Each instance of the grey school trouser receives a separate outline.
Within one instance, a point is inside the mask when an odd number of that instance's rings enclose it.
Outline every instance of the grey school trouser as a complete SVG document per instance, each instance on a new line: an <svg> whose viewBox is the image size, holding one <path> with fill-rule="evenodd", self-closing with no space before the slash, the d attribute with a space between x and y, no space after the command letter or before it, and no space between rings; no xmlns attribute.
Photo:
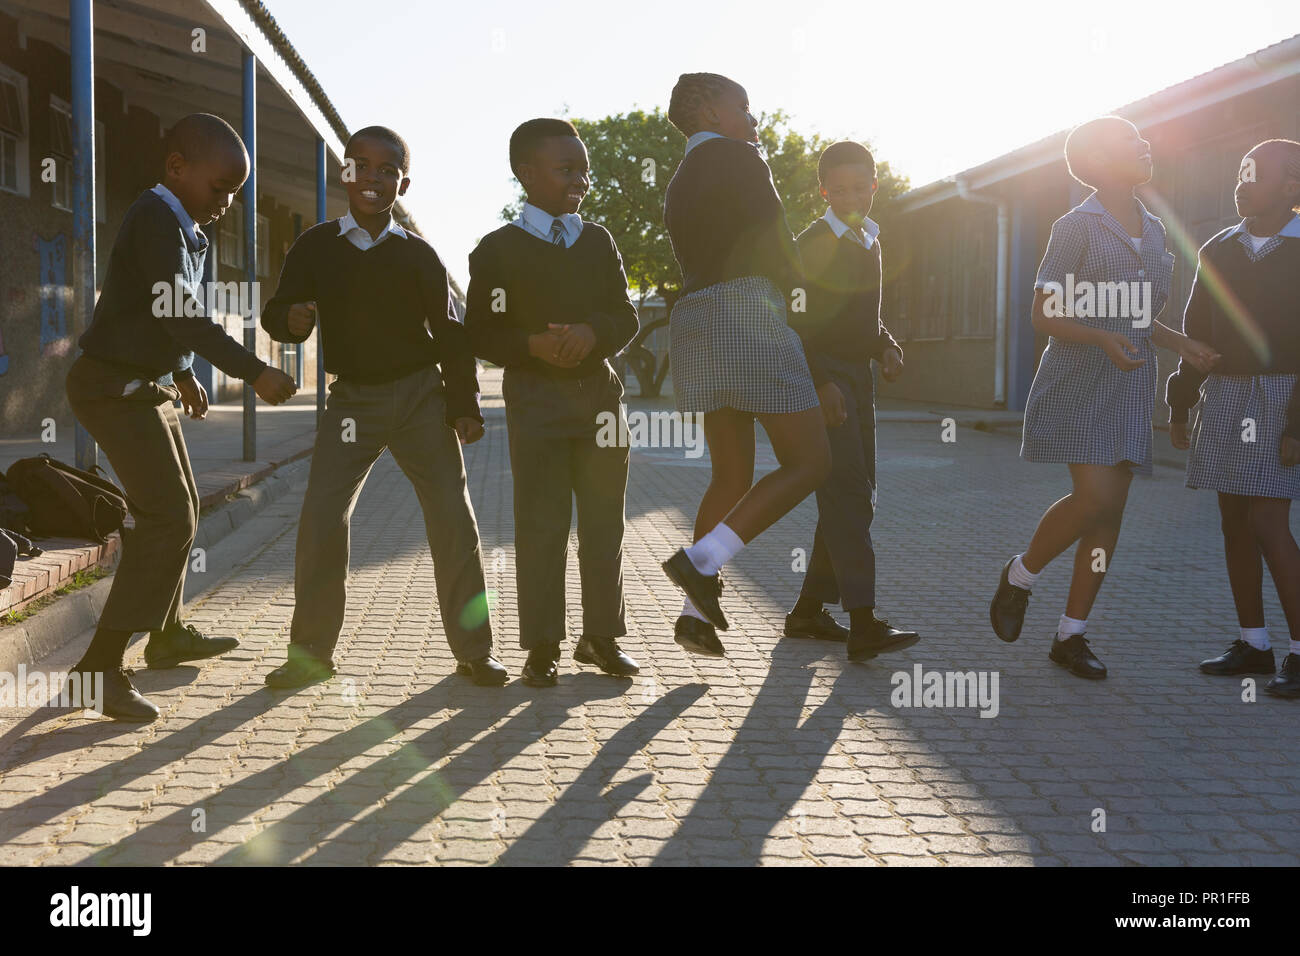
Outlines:
<svg viewBox="0 0 1300 956"><path fill-rule="evenodd" d="M576 498L578 551L584 636L615 638L626 634L622 556L625 498L629 456L628 447L602 447L597 441L600 413L621 416L622 384L607 362L584 378L560 379L526 368L506 368L503 380L513 481L517 587L521 647L529 649L559 646L566 638L565 573L574 503Z"/></svg>
<svg viewBox="0 0 1300 956"><path fill-rule="evenodd" d="M298 532L295 568L295 605L290 640L323 658L333 654L345 614L351 515L369 471L386 448L416 489L432 553L440 613L448 641L458 661L469 661L490 653L492 641L488 618L478 528L468 493L460 444L454 430L446 424L442 380L437 366L430 366L395 381L381 384L363 384L339 379L332 384L318 431ZM349 434L344 432L345 418L353 421Z"/></svg>
<svg viewBox="0 0 1300 956"><path fill-rule="evenodd" d="M819 515L812 553L800 596L828 604L839 603L845 610L875 607L876 560L870 532L876 499L876 454L874 386L869 362L850 362L821 356L817 357L843 395L848 419L840 426L826 429L831 446L832 466L830 476L816 492Z"/></svg>

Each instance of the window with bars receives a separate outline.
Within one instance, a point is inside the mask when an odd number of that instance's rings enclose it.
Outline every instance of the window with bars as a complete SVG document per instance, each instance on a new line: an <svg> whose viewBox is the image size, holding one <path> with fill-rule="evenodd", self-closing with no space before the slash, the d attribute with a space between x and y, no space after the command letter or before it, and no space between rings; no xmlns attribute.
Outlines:
<svg viewBox="0 0 1300 956"><path fill-rule="evenodd" d="M50 152L55 164L55 181L50 184L52 191L52 205L62 210L72 211L72 159L73 155L70 106L52 97L50 104Z"/></svg>
<svg viewBox="0 0 1300 956"><path fill-rule="evenodd" d="M266 216L259 214L256 220L257 233L256 238L256 271L258 276L270 276L270 219Z"/></svg>
<svg viewBox="0 0 1300 956"><path fill-rule="evenodd" d="M0 68L0 190L26 194L26 156L27 130L23 106L25 101L25 83L20 75Z"/></svg>
<svg viewBox="0 0 1300 956"><path fill-rule="evenodd" d="M241 270L245 268L243 224L243 204L237 201L232 203L225 215L219 220L218 245L219 265Z"/></svg>

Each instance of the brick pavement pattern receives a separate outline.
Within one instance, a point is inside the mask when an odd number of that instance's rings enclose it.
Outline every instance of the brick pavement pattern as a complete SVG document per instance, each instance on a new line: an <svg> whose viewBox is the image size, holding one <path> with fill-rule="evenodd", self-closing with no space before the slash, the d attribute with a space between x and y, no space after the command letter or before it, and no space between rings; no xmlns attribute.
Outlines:
<svg viewBox="0 0 1300 956"><path fill-rule="evenodd" d="M580 624L574 541L568 579L571 636L557 689L477 688L455 675L437 612L431 560L413 491L387 455L374 470L354 516L349 606L334 681L290 694L267 691L262 677L284 659L292 604L295 495L281 502L284 530L192 608L190 619L211 634L237 634L243 646L226 657L167 672L140 671L136 682L163 710L156 724L132 729L80 712L14 712L0 718L0 864L775 864L828 865L1296 864L1300 843L1300 762L1286 741L1300 704L1246 695L1239 679L1201 676L1196 662L1221 651L1236 636L1213 495L1183 489L1181 474L1165 467L1134 483L1125 528L1089 634L1112 676L1095 684L1071 677L1046 659L1070 571L1067 558L1041 577L1020 642L1006 646L989 631L986 606L1003 560L1025 543L1042 509L1066 491L1066 469L1020 462L1014 437L964 430L945 445L936 426L882 425L878 538L883 613L923 634L915 648L859 666L845 663L842 646L780 639L783 615L800 588L797 549L810 549L816 509L810 498L728 567L726 659L692 658L671 640L680 598L658 564L686 540L709 466L675 449L633 450L626 545L627 649L643 665L640 677L618 681L568 658ZM510 476L503 418L492 409L487 438L466 450L501 658L516 678L523 663L514 598ZM894 674L925 670L997 673L998 714L984 719L975 707L894 707ZM1269 584L1268 607L1275 645L1285 652L1286 628ZM758 471L773 465L770 449L760 448Z"/></svg>

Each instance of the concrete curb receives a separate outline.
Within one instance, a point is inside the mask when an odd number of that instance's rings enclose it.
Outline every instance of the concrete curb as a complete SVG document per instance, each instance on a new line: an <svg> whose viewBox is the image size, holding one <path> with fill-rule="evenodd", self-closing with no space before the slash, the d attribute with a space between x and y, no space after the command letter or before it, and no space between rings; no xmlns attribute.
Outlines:
<svg viewBox="0 0 1300 956"><path fill-rule="evenodd" d="M41 659L96 626L113 581L112 574L85 588L59 597L49 605L20 623L0 630L0 672L16 673L20 664L32 670ZM306 482L311 461L298 460L277 469L258 482L232 495L228 501L200 517L194 546L209 549L272 503Z"/></svg>

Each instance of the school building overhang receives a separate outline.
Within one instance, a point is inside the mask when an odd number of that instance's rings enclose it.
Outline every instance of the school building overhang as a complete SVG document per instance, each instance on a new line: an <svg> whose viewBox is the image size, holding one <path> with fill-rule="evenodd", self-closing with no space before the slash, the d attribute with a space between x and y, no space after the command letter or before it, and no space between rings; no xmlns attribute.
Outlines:
<svg viewBox="0 0 1300 956"><path fill-rule="evenodd" d="M255 160L259 192L270 193L310 210L316 209L316 184L313 175L317 138L323 142L335 173L349 129L263 4L252 0L96 0L93 5L93 50L95 78L121 89L127 102L156 113L164 129L183 116L196 111L214 112L241 128L243 61L245 49L255 56L261 75L272 81L256 83L257 137ZM17 20L21 34L42 40L76 57L70 37L69 4L64 0L0 0L0 9ZM327 208L336 215L347 201L336 175L327 176ZM396 219L418 231L411 217L400 205L395 210ZM204 31L199 50L194 30Z"/></svg>

